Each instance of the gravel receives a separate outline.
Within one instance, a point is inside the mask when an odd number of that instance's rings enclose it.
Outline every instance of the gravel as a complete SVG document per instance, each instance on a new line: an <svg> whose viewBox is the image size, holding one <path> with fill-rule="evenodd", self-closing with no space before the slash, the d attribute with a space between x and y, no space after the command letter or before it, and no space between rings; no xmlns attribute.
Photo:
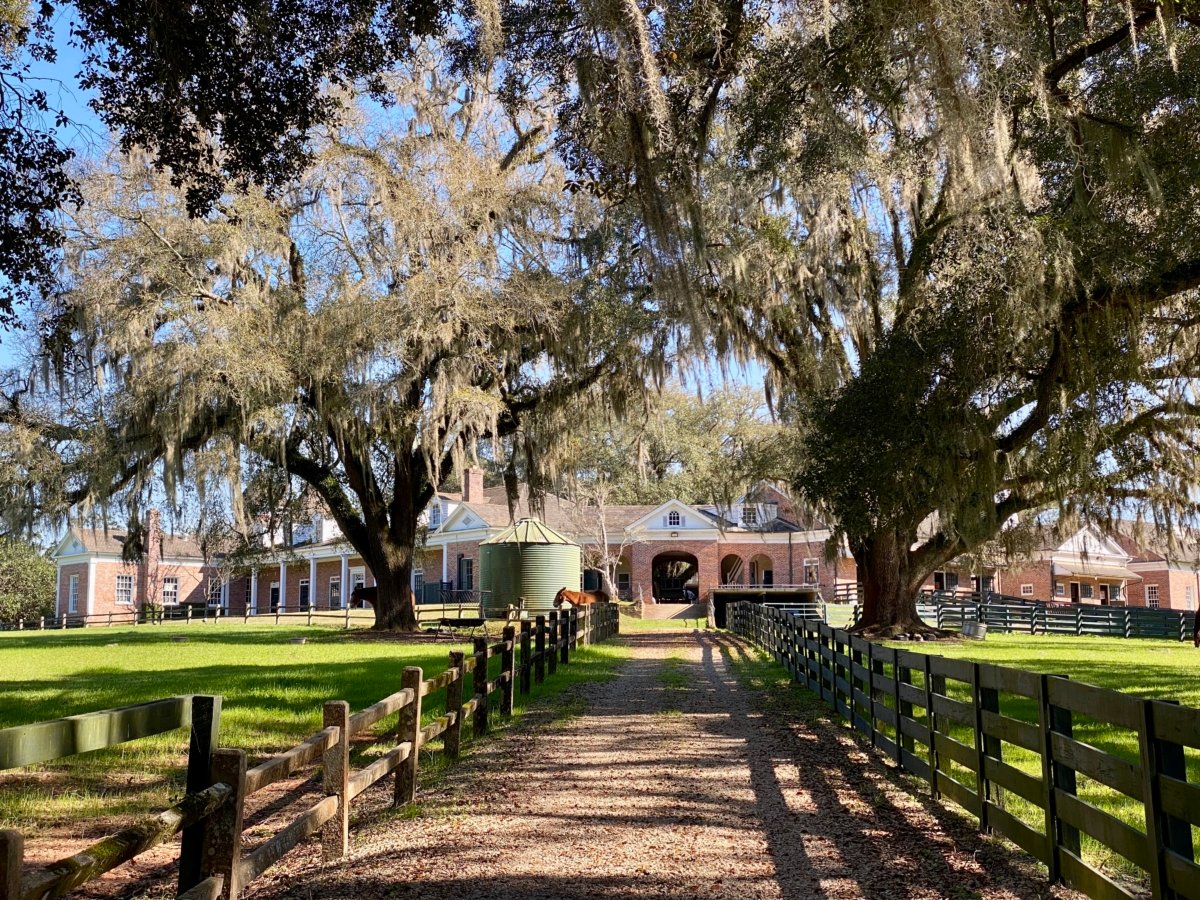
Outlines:
<svg viewBox="0 0 1200 900"><path fill-rule="evenodd" d="M979 836L966 818L910 790L912 784L847 730L821 715L766 713L762 696L736 682L724 654L745 652L736 638L699 632L659 632L626 636L634 654L616 680L577 687L579 715L555 718L554 707L534 711L481 746L424 792L415 811L389 811L390 784L371 790L352 822L352 851L348 859L322 865L316 842L296 851L249 888L251 898L421 898L425 900L496 898L563 900L612 897L747 898L1015 898L1079 896L1048 884L1033 863L998 840Z"/></svg>

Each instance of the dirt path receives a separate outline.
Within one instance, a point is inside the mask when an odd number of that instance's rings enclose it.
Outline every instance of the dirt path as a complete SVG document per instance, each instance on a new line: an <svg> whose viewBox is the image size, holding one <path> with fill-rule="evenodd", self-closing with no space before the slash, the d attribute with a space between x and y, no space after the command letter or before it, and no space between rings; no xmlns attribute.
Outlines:
<svg viewBox="0 0 1200 900"><path fill-rule="evenodd" d="M1050 890L1034 868L993 841L979 838L965 820L905 791L893 770L823 715L810 711L784 720L763 714L756 692L738 687L724 653L741 654L744 648L729 636L681 632L632 635L634 656L618 679L582 690L586 711L572 719L538 722L534 714L455 768L422 797L421 815L413 820L378 808L354 826L351 857L330 867L274 870L253 886L250 897L391 897L433 900L500 898L692 897L721 898L1015 898L1071 896L1061 889Z"/></svg>

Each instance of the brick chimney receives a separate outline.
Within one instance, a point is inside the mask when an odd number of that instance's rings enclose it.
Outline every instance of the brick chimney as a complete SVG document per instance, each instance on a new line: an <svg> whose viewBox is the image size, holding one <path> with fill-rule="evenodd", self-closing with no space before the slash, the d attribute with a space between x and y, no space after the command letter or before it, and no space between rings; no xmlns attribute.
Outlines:
<svg viewBox="0 0 1200 900"><path fill-rule="evenodd" d="M481 468L473 467L465 470L463 480L463 502L468 503L484 501L484 473Z"/></svg>

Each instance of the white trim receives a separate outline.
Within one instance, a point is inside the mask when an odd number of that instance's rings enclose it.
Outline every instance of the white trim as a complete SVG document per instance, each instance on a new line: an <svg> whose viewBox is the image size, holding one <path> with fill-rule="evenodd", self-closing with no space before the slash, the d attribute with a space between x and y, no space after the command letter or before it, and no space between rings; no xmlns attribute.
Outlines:
<svg viewBox="0 0 1200 900"><path fill-rule="evenodd" d="M250 581L250 598L251 615L258 615L259 611L258 583L259 579L259 570L255 568L251 570Z"/></svg>
<svg viewBox="0 0 1200 900"><path fill-rule="evenodd" d="M278 609L286 611L287 567L287 562L281 562L279 568L280 568L279 587L279 600Z"/></svg>
<svg viewBox="0 0 1200 900"><path fill-rule="evenodd" d="M96 573L96 561L94 558L89 560L88 565L88 581L86 599L86 615L91 616L94 610L94 604Z"/></svg>
<svg viewBox="0 0 1200 900"><path fill-rule="evenodd" d="M317 576L317 560L315 555L309 557L309 609L318 609L317 585L318 581Z"/></svg>
<svg viewBox="0 0 1200 900"><path fill-rule="evenodd" d="M348 554L342 554L340 570L341 584L340 609L347 609L349 601L349 558Z"/></svg>
<svg viewBox="0 0 1200 900"><path fill-rule="evenodd" d="M448 569L448 564L449 550L447 545L443 545L442 548L441 583L443 584L447 581Z"/></svg>

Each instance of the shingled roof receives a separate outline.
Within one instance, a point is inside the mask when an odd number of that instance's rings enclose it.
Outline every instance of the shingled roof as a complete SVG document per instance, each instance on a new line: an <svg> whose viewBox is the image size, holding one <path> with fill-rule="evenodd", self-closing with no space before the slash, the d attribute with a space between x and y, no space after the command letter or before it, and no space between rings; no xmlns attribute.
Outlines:
<svg viewBox="0 0 1200 900"><path fill-rule="evenodd" d="M121 556L128 535L126 529L85 528L73 525L68 531L68 535L78 540L86 552L109 556ZM198 540L192 535L163 533L162 538L162 556L168 558L186 558L203 559L203 552Z"/></svg>

